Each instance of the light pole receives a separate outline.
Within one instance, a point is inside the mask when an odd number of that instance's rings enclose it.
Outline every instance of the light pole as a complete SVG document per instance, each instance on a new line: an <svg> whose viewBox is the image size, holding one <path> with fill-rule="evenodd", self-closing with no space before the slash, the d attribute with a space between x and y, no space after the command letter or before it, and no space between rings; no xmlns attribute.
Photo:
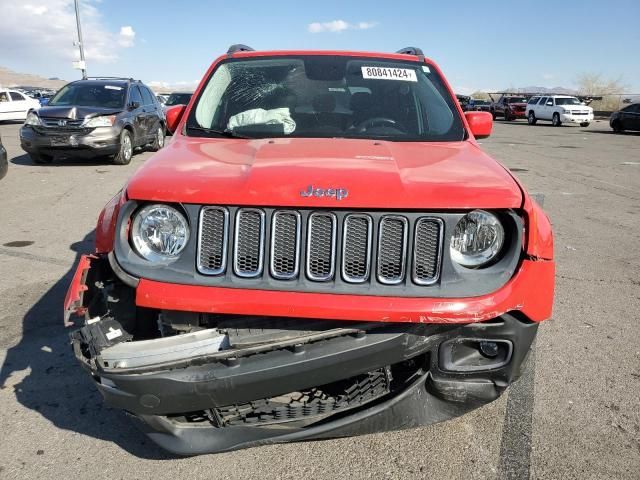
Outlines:
<svg viewBox="0 0 640 480"><path fill-rule="evenodd" d="M83 40L81 26L79 11L79 0L74 0L77 26L78 36L78 44L80 53L80 57L82 76L83 80L87 78L86 70L86 66L84 52Z"/></svg>

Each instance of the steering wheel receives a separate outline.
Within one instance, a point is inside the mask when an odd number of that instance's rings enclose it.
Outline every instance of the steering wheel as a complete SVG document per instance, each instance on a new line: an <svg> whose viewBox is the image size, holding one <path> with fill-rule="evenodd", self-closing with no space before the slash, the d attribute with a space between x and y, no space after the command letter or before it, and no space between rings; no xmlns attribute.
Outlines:
<svg viewBox="0 0 640 480"><path fill-rule="evenodd" d="M354 128L360 133L365 133L368 129L381 126L388 125L403 132L407 131L400 123L393 119L386 117L374 117L362 121L357 124Z"/></svg>

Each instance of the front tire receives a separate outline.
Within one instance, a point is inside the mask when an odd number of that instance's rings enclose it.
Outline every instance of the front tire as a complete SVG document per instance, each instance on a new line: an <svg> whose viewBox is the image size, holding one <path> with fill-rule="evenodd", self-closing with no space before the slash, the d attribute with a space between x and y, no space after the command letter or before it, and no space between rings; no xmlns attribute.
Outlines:
<svg viewBox="0 0 640 480"><path fill-rule="evenodd" d="M112 160L114 164L121 165L126 165L130 163L133 155L133 143L131 134L127 129L123 129L120 136L120 147L118 152Z"/></svg>
<svg viewBox="0 0 640 480"><path fill-rule="evenodd" d="M155 152L159 150L164 147L165 141L165 133L164 128L162 124L160 124L157 129L155 134L154 139L149 148L150 151Z"/></svg>
<svg viewBox="0 0 640 480"><path fill-rule="evenodd" d="M552 125L555 127L560 127L562 123L560 120L560 117L558 113L554 113L552 119Z"/></svg>
<svg viewBox="0 0 640 480"><path fill-rule="evenodd" d="M579 125L582 127L587 127L591 124L588 122L583 122Z"/></svg>
<svg viewBox="0 0 640 480"><path fill-rule="evenodd" d="M505 109L504 113L504 117L505 121L511 121L512 119L511 115L510 115L508 110Z"/></svg>
<svg viewBox="0 0 640 480"><path fill-rule="evenodd" d="M527 120L529 125L536 125L537 121L537 117L536 119L535 114L533 111L530 111L528 115Z"/></svg>
<svg viewBox="0 0 640 480"><path fill-rule="evenodd" d="M624 130L619 120L615 120L611 125L614 133L622 133Z"/></svg>
<svg viewBox="0 0 640 480"><path fill-rule="evenodd" d="M52 163L53 159L54 158L52 156L38 153L30 153L29 155L32 161L36 164L48 164Z"/></svg>

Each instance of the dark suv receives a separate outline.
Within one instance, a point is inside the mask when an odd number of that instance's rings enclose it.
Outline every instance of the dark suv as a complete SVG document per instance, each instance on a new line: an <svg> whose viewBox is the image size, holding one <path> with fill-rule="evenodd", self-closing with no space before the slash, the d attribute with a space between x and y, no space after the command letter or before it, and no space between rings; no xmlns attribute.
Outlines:
<svg viewBox="0 0 640 480"><path fill-rule="evenodd" d="M150 89L140 81L120 78L90 78L69 83L57 92L47 105L29 113L20 133L21 147L29 153L34 163L49 163L57 156L87 158L111 156L114 164L129 164L135 148L147 146L154 152L163 147L165 139L165 117L163 109Z"/></svg>

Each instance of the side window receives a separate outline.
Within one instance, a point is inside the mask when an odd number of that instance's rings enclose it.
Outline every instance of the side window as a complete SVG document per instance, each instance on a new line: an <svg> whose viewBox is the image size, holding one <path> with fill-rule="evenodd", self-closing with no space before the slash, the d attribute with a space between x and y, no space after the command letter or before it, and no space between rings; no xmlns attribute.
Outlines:
<svg viewBox="0 0 640 480"><path fill-rule="evenodd" d="M541 97L533 96L528 102L528 104L533 105L535 105L538 101L540 98Z"/></svg>
<svg viewBox="0 0 640 480"><path fill-rule="evenodd" d="M144 105L154 105L153 97L152 95L146 87L142 86L139 87L142 93L142 96L144 100Z"/></svg>
<svg viewBox="0 0 640 480"><path fill-rule="evenodd" d="M546 104L547 98L548 97L542 97L539 102L538 105L542 106Z"/></svg>
<svg viewBox="0 0 640 480"><path fill-rule="evenodd" d="M143 105L143 101L138 86L130 86L129 103L137 102L139 105Z"/></svg>
<svg viewBox="0 0 640 480"><path fill-rule="evenodd" d="M548 97L547 102L547 104L551 103L551 105L555 105L555 102L553 97Z"/></svg>
<svg viewBox="0 0 640 480"><path fill-rule="evenodd" d="M18 92L12 92L9 92L12 100L15 101L22 101L27 99L23 96L23 95Z"/></svg>

